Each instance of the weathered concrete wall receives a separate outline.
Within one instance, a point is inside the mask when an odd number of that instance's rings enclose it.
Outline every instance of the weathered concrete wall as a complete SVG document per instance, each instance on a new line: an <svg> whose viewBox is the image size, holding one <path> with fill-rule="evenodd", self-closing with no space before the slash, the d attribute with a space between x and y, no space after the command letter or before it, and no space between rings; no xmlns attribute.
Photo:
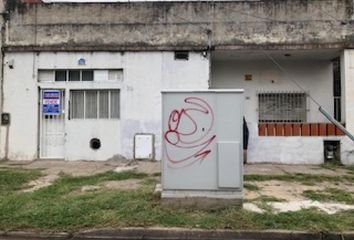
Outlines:
<svg viewBox="0 0 354 240"><path fill-rule="evenodd" d="M8 0L10 12L8 35L6 41L7 46L19 49L58 50L127 50L206 49L210 44L218 48L256 48L260 46L264 48L345 48L354 47L353 0L275 0L216 2L151 2L84 4L74 3L40 4L21 4L13 0Z"/></svg>
<svg viewBox="0 0 354 240"><path fill-rule="evenodd" d="M120 120L96 119L69 119L65 116L65 131L66 135L65 160L106 160L119 154L129 158L133 158L133 138L136 133L150 133L155 134L156 159L161 159L161 89L208 89L209 71L209 59L198 53L190 53L188 61L175 60L173 52L127 52L123 54L119 52L87 52L39 53L29 52L27 53L6 53L5 61L13 61L15 66L11 69L5 65L4 98L5 96L4 111L11 113L11 123L9 128L1 127L3 133L0 139L0 158L7 157L12 160L32 160L37 158L39 125L38 88L57 89L66 89L66 102L69 101L69 90L74 89L120 89ZM123 69L123 81L115 82L57 82L39 83L37 75L39 69ZM89 147L89 140L93 137L101 138L102 148L95 152ZM81 58L86 59L87 65L83 66L78 66L77 60Z"/></svg>

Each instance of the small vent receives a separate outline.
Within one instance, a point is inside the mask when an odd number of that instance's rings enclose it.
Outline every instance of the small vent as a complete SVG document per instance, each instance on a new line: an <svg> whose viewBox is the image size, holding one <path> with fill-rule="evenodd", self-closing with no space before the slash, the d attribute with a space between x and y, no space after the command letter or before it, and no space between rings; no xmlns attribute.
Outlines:
<svg viewBox="0 0 354 240"><path fill-rule="evenodd" d="M189 52L187 51L176 51L175 54L175 60L183 60L187 61L189 58Z"/></svg>
<svg viewBox="0 0 354 240"><path fill-rule="evenodd" d="M94 138L90 140L90 148L94 150L98 150L101 146L101 141L99 139L95 138Z"/></svg>

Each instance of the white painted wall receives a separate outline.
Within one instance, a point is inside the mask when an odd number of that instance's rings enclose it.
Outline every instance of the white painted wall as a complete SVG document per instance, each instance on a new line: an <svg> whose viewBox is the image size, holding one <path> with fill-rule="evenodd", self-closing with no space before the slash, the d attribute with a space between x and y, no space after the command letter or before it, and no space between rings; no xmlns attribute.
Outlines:
<svg viewBox="0 0 354 240"><path fill-rule="evenodd" d="M14 69L9 68L8 64L4 66L4 77L3 81L4 95L3 112L7 112L11 113L11 124L8 128L1 126L1 157L5 157L6 145L8 145L8 159L26 160L35 159L37 155L38 101L38 87L35 79L36 75L33 66L34 54L13 54L11 58L5 57L4 61L7 62L11 59L17 59L14 63ZM8 139L6 140L7 130L8 132Z"/></svg>
<svg viewBox="0 0 354 240"><path fill-rule="evenodd" d="M354 50L344 50L341 57L342 67L342 81L344 86L342 86L344 91L345 112L346 126L347 130L353 134L354 134ZM349 165L349 164L354 165L354 142L347 137L343 141L341 147L341 158L343 163Z"/></svg>
<svg viewBox="0 0 354 240"><path fill-rule="evenodd" d="M232 61L212 62L211 88L245 88L245 117L248 122L258 122L258 114L257 110L258 106L257 91L299 91L300 89L288 78L291 78L282 72L270 61L255 60L251 61ZM330 61L314 61L299 60L295 61L285 61L280 63L311 95L327 109L329 113L333 114L333 88L332 65ZM318 111L318 107L308 99L308 110L309 108L307 122L328 122ZM244 81L244 74L252 74L254 80L250 81ZM271 82L273 79L274 83Z"/></svg>
<svg viewBox="0 0 354 240"><path fill-rule="evenodd" d="M323 163L324 159L323 152L323 139L340 140L340 137L258 137L258 114L257 110L258 104L257 91L267 91L271 90L282 91L299 91L296 85L290 81L290 77L283 73L269 61L257 60L247 61L228 61L212 62L211 88L245 88L245 116L247 121L250 134L248 153L248 162L252 163L261 162L269 162L289 164L318 164ZM333 88L332 65L330 61L310 60L294 60L292 61L282 61L280 64L319 102L327 109L329 113L333 114ZM308 122L329 122L317 111L318 107L308 99ZM244 74L252 74L254 80L248 81L244 80Z"/></svg>
<svg viewBox="0 0 354 240"><path fill-rule="evenodd" d="M4 111L11 113L12 122L9 128L8 144L9 142L8 158L16 160L31 160L37 158L38 134L38 87L49 88L82 89L119 88L121 96L121 120L66 120L67 143L66 148L66 160L90 159L95 160L106 160L119 154L129 158L133 157L133 138L136 133L153 133L156 137L156 158L160 160L161 142L161 89L176 88L186 89L191 88L207 89L209 76L209 60L205 58L199 53L190 53L189 61L175 61L173 52L128 52L123 54L119 53L100 52L92 53L51 53L47 52L38 54L32 53L9 53L5 55L6 61L14 60L15 66L13 70L5 66L4 89ZM65 83L38 83L37 78L38 69L71 69L69 68L106 69L123 69L123 80L112 83L73 82ZM93 137L101 138L102 147L99 151L90 150L88 141ZM1 137L1 157L5 156L6 137L2 126ZM78 66L77 61L81 58L86 58L86 67Z"/></svg>

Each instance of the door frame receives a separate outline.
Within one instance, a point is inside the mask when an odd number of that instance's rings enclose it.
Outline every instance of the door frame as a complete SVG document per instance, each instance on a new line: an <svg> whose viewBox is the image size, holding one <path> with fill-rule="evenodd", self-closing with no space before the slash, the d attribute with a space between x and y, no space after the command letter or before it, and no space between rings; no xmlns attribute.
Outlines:
<svg viewBox="0 0 354 240"><path fill-rule="evenodd" d="M49 87L43 86L38 86L38 121L37 142L37 159L42 160L54 160L56 159L61 160L65 160L66 158L66 135L67 137L66 130L66 125L68 110L68 106L67 89L64 87L57 87L47 86ZM58 157L50 158L46 157L46 158L41 156L41 138L42 130L41 126L42 118L42 91L44 90L59 90L63 92L64 98L62 102L65 110L64 115L63 121L64 123L64 144L63 149L64 153L62 158L56 158Z"/></svg>

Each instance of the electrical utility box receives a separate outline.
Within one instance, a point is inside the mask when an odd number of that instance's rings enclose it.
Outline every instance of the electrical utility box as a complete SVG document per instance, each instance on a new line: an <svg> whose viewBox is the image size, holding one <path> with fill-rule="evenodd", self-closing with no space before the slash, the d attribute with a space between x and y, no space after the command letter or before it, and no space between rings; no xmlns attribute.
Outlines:
<svg viewBox="0 0 354 240"><path fill-rule="evenodd" d="M243 175L243 90L207 90L203 91L195 90L162 91L163 114L162 133L163 144L162 151L162 202L168 204L189 205L209 208L215 206L235 204L240 205L242 201Z"/></svg>

